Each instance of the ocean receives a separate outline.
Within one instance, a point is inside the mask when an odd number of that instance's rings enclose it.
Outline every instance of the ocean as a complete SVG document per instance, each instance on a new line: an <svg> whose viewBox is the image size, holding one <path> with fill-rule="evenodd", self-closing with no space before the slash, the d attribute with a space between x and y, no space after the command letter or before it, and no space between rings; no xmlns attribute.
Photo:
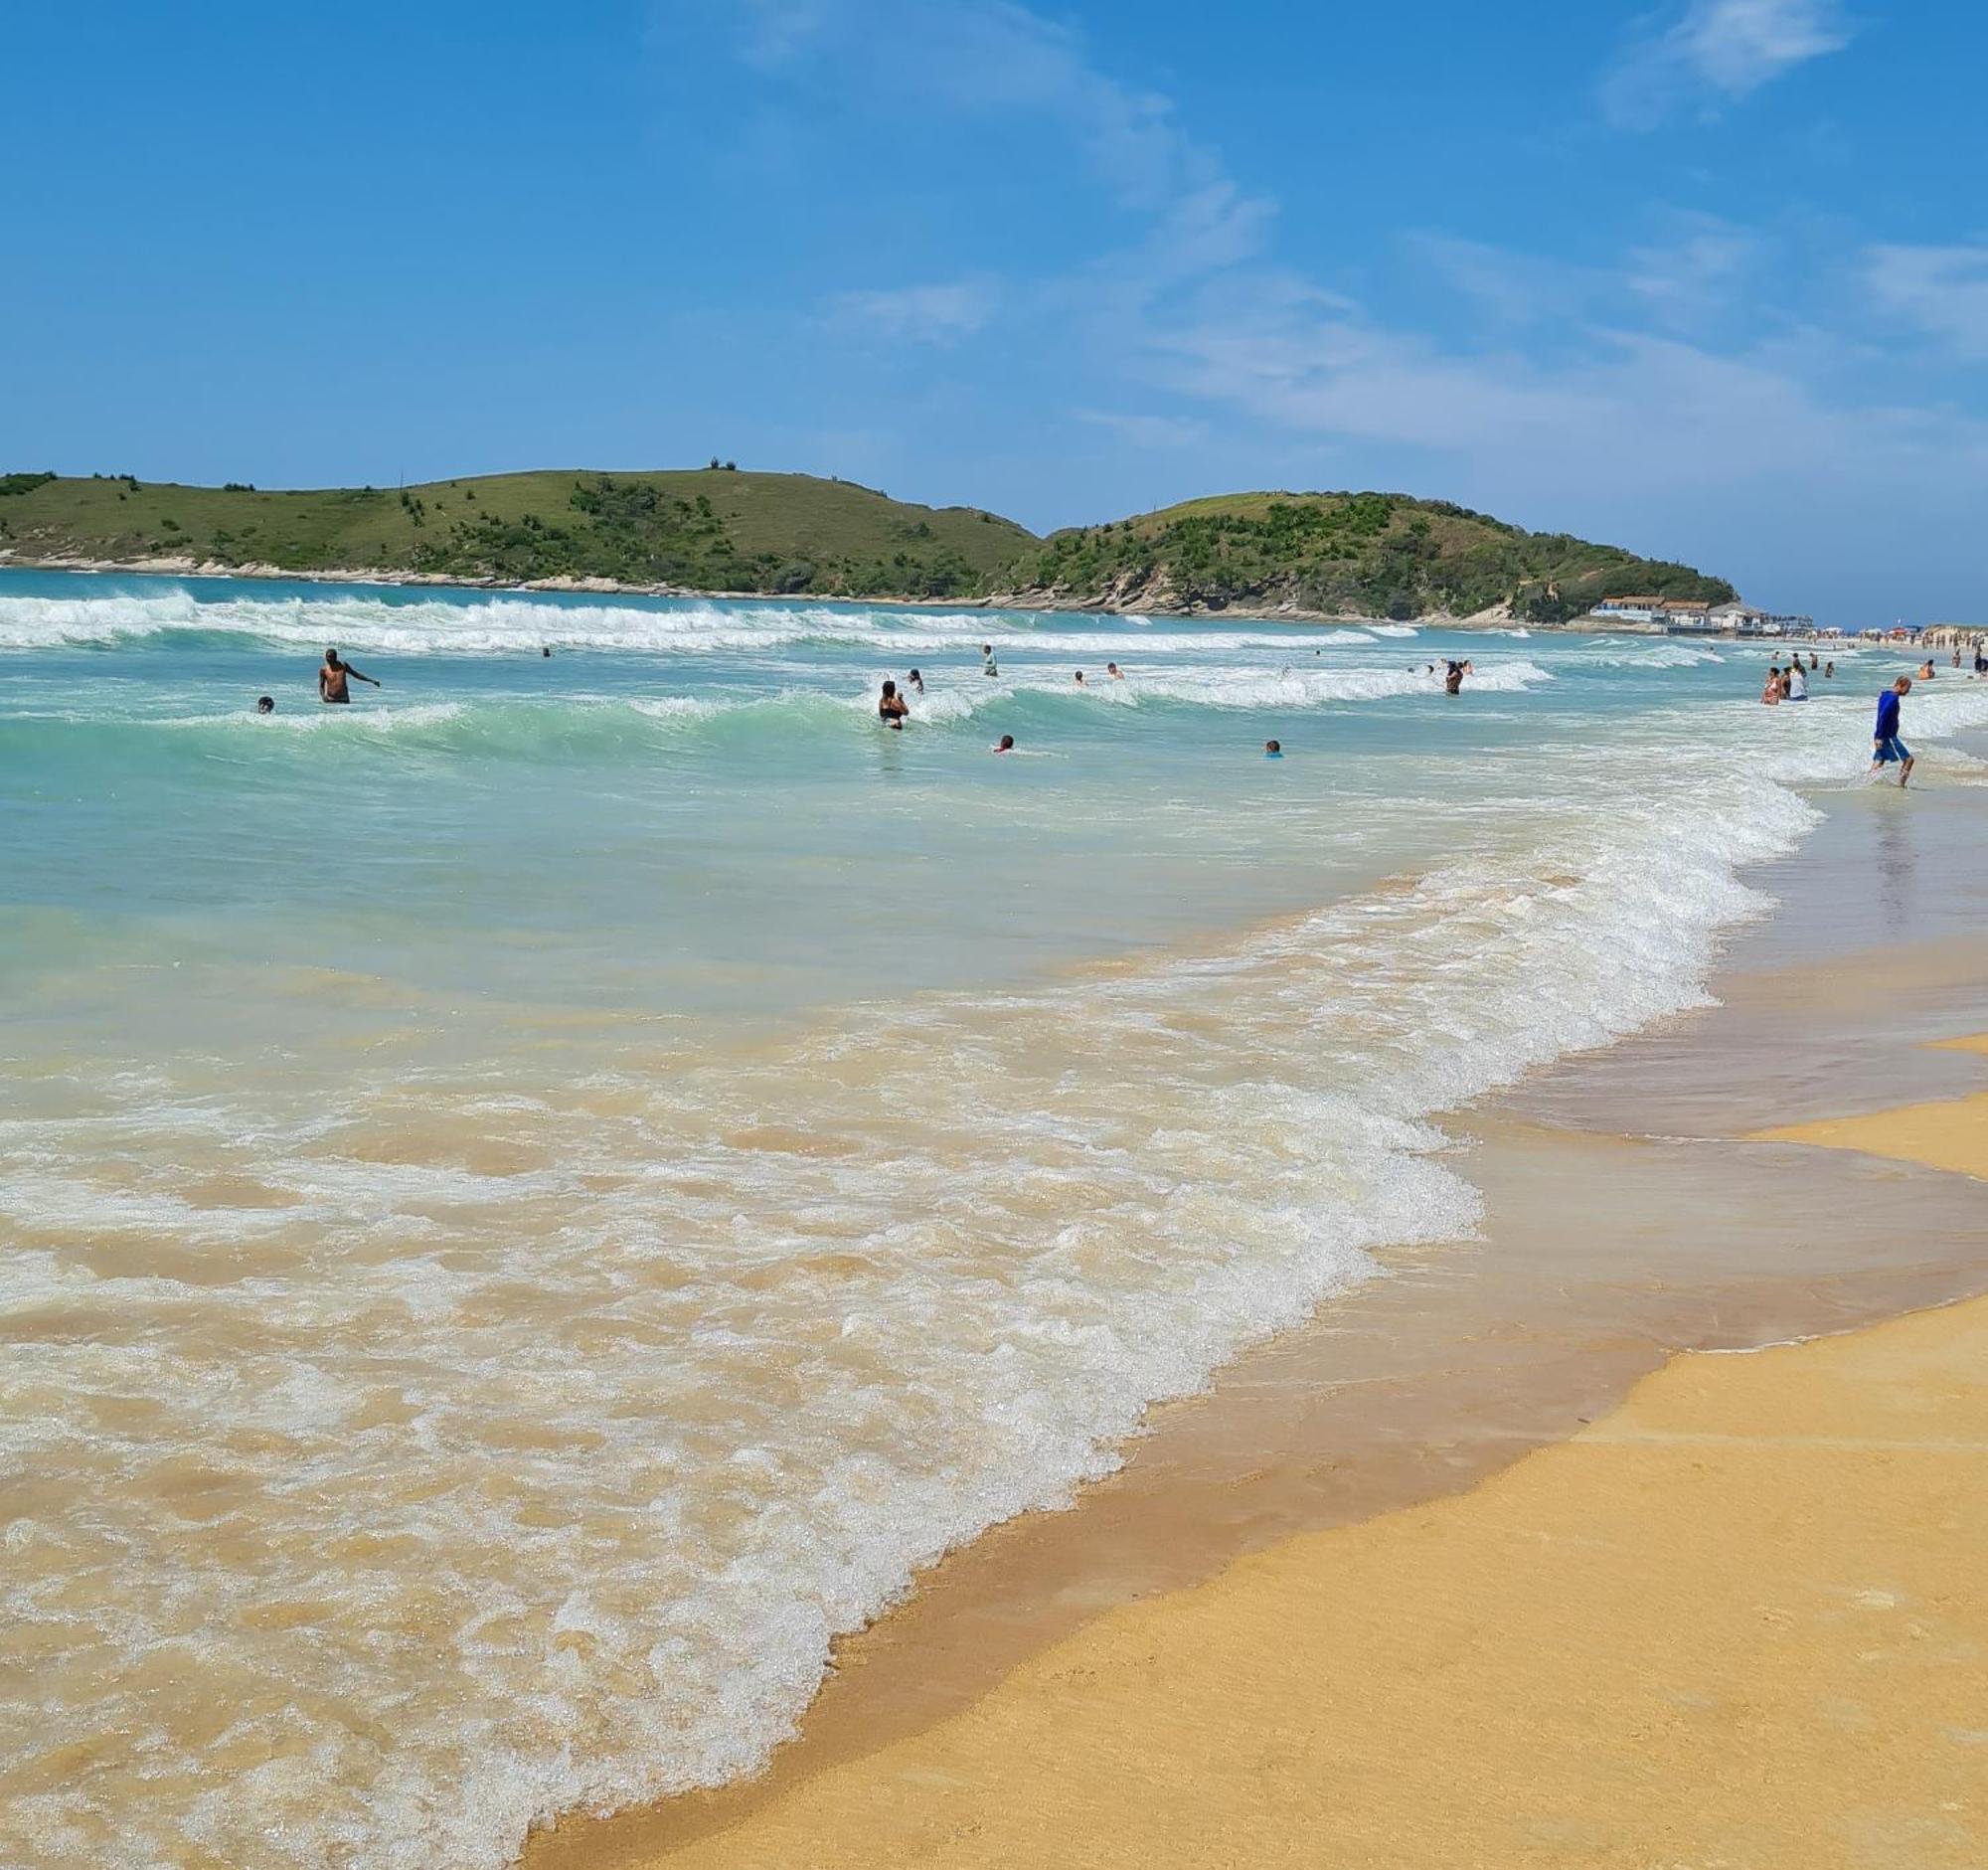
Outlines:
<svg viewBox="0 0 1988 1870"><path fill-rule="evenodd" d="M945 1550L1105 1473L1146 1410L1389 1265L1390 1252L1469 1239L1479 1202L1441 1113L1702 1000L1720 935L1767 906L1753 868L1798 846L1830 793L1864 783L1875 694L1904 656L1852 647L1803 706L1758 706L1767 646L1385 624L1346 627L0 572L0 1530L7 1665L0 1673L0 1790L23 1863L498 1866L553 1812L623 1804L747 1774L795 1727L830 1653ZM1980 782L1954 736L1988 724L1988 686L1945 671L1905 706L1925 786ZM328 644L385 685L321 709L313 669ZM904 733L876 721L878 683L923 672ZM1467 655L1476 671L1456 698L1429 669Z"/></svg>

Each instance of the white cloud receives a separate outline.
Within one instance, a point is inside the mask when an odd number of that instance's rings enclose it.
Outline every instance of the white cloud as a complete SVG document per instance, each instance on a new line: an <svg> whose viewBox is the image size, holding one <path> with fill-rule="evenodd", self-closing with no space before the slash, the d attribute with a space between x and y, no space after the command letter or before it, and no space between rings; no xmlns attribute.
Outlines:
<svg viewBox="0 0 1988 1870"><path fill-rule="evenodd" d="M1052 119L1076 140L1096 175L1127 205L1154 211L1223 179L1221 162L1180 128L1172 98L1109 75L1092 63L1080 33L1008 0L744 0L738 11L742 47L747 59L769 71L807 59L846 66L854 83L893 95L909 107L1013 123L1029 117Z"/></svg>
<svg viewBox="0 0 1988 1870"><path fill-rule="evenodd" d="M1081 421L1108 430L1134 446L1145 449L1177 448L1198 444L1207 437L1207 425L1200 420L1175 415L1131 414L1094 410L1081 410L1077 413Z"/></svg>
<svg viewBox="0 0 1988 1870"><path fill-rule="evenodd" d="M948 345L973 334L987 322L995 299L992 288L973 281L960 281L885 289L852 290L836 294L827 303L827 319L838 328L889 340Z"/></svg>
<svg viewBox="0 0 1988 1870"><path fill-rule="evenodd" d="M1961 357L1988 358L1988 247L1973 245L1935 246L1882 245L1868 249L1863 273L1879 310L1932 335Z"/></svg>
<svg viewBox="0 0 1988 1870"><path fill-rule="evenodd" d="M1418 298L1393 293L1386 319L1331 277L1274 262L1276 203L1241 190L1215 152L1186 135L1172 102L1098 71L1077 36L1005 0L926 9L892 0L785 0L777 40L805 63L806 84L854 86L883 109L918 102L956 113L966 136L1048 135L1125 216L1123 239L1084 265L1041 277L917 286L843 293L830 308L838 322L897 340L951 344L1000 314L1042 352L1045 380L1084 386L1063 406L1153 459L1155 481L1189 492L1197 468L1237 485L1332 474L1341 484L1398 485L1708 565L1767 589L1790 578L1817 598L1834 584L1871 593L1890 575L1873 545L1934 517L1957 537L1988 484L1988 421L1946 404L1887 395L1923 365L1897 347L1858 346L1839 291L1826 318L1801 319L1821 281L1840 278L1839 246L1785 227L1766 237L1707 215L1649 211L1613 258L1531 254L1432 233L1403 243L1425 273ZM1657 20L1618 75L1626 111L1743 97L1773 77L1848 42L1841 13L1813 0L1692 0ZM1971 356L1988 357L1988 246L1870 248L1859 275L1872 306Z"/></svg>
<svg viewBox="0 0 1988 1870"><path fill-rule="evenodd" d="M1688 325L1720 309L1738 291L1758 254L1760 245L1753 236L1715 218L1701 215L1680 217L1676 237L1667 242L1640 247L1630 251L1625 283L1657 319L1669 325Z"/></svg>
<svg viewBox="0 0 1988 1870"><path fill-rule="evenodd" d="M1602 107L1612 121L1626 128L1649 128L1688 99L1738 101L1798 65L1844 49L1854 32L1838 0L1689 0L1682 14L1660 30L1644 32L1604 81L1601 90Z"/></svg>

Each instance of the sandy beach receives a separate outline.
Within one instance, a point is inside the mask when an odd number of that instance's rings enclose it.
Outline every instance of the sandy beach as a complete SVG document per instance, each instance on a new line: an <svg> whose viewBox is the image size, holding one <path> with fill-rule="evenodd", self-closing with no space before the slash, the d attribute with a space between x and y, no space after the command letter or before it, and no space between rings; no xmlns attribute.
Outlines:
<svg viewBox="0 0 1988 1870"><path fill-rule="evenodd" d="M1114 1608L1024 1663L960 1713L790 1785L737 1822L648 1849L614 1826L580 1827L534 1861L691 1865L1297 1864L1978 1865L1988 1854L1988 1698L1982 1687L1988 1609L1978 1585L1988 1521L1988 1300L1973 1300L1758 1355L1679 1355L1602 1419L1457 1496L1284 1542L1232 1564L1202 1585ZM1770 1139L1981 1174L1988 1171L1988 1093L1780 1129Z"/></svg>

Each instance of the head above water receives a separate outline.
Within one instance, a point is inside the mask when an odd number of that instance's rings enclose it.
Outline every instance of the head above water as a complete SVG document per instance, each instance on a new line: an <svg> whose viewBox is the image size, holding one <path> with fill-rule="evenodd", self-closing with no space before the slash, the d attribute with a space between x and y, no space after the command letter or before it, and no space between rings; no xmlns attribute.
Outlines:
<svg viewBox="0 0 1988 1870"><path fill-rule="evenodd" d="M882 696L887 699L897 696L897 685L895 680L887 679L882 684Z"/></svg>
<svg viewBox="0 0 1988 1870"><path fill-rule="evenodd" d="M1264 743L1264 750L1266 757L1281 757L1280 741L1271 738Z"/></svg>
<svg viewBox="0 0 1988 1870"><path fill-rule="evenodd" d="M256 712L264 715L273 713L275 706L273 698L267 695L258 696L255 706Z"/></svg>
<svg viewBox="0 0 1988 1870"><path fill-rule="evenodd" d="M1003 734L995 751L1004 753L1012 751L1015 745L1014 735L1010 734Z"/></svg>
<svg viewBox="0 0 1988 1870"><path fill-rule="evenodd" d="M1901 676L1892 684L1894 691L1902 695L1908 693L1913 685L1910 676Z"/></svg>
<svg viewBox="0 0 1988 1870"><path fill-rule="evenodd" d="M327 666L335 668L341 666L341 660L339 652L336 648L328 647L323 654Z"/></svg>

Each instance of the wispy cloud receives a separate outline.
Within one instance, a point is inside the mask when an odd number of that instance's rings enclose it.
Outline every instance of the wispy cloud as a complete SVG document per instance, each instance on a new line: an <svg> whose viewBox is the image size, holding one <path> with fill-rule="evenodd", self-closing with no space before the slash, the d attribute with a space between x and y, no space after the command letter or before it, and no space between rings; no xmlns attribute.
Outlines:
<svg viewBox="0 0 1988 1870"><path fill-rule="evenodd" d="M1868 250L1863 272L1878 311L1935 337L1957 356L1988 360L1988 247L1977 245L1930 246L1879 245Z"/></svg>
<svg viewBox="0 0 1988 1870"><path fill-rule="evenodd" d="M1081 37L1007 0L968 0L929 10L903 0L786 0L755 42L806 86L845 85L881 105L940 105L985 131L1052 138L1118 238L1083 263L1003 278L841 293L829 308L840 325L909 344L947 346L999 321L1066 386L1064 417L1153 458L1152 490L1191 491L1197 461L1226 477L1328 473L1352 484L1405 484L1538 523L1561 524L1748 575L1794 565L1811 590L1832 577L1871 583L1870 534L1919 511L1961 520L1988 481L1988 421L1942 402L1886 393L1924 368L1896 345L1877 351L1837 314L1802 317L1824 277L1841 283L1840 242L1797 227L1744 228L1707 214L1645 208L1614 254L1527 252L1439 232L1404 238L1393 253L1422 274L1420 291L1400 292L1381 253L1364 255L1357 297L1334 272L1281 259L1277 203L1239 185L1217 150L1185 132L1172 101L1104 72ZM1692 0L1651 21L1612 81L1625 121L1744 98L1777 76L1848 44L1852 28L1827 0ZM1865 306L1939 340L1948 353L1988 359L1988 245L1864 249Z"/></svg>
<svg viewBox="0 0 1988 1870"><path fill-rule="evenodd" d="M744 52L769 72L807 62L845 66L857 82L924 110L937 108L977 118L1029 116L1056 121L1076 141L1093 172L1127 205L1154 210L1223 180L1221 163L1181 128L1172 98L1109 74L1092 61L1082 34L1011 0L959 0L942 5L926 0L744 0L738 10Z"/></svg>
<svg viewBox="0 0 1988 1870"><path fill-rule="evenodd" d="M1847 47L1854 31L1838 0L1689 0L1682 13L1663 25L1661 15L1644 27L1603 82L1600 96L1605 114L1621 128L1651 128L1681 105L1695 101L1702 106L1742 99L1790 69Z"/></svg>
<svg viewBox="0 0 1988 1870"><path fill-rule="evenodd" d="M1148 449L1176 448L1194 445L1206 439L1208 426L1202 420L1174 415L1123 413L1095 410L1082 410L1076 413L1083 423L1103 428L1136 447Z"/></svg>
<svg viewBox="0 0 1988 1870"><path fill-rule="evenodd" d="M862 335L903 342L948 345L973 334L987 322L996 296L991 286L973 280L886 289L849 290L831 296L825 312L830 324Z"/></svg>
<svg viewBox="0 0 1988 1870"><path fill-rule="evenodd" d="M1688 326L1720 310L1739 289L1759 254L1760 244L1754 235L1709 215L1677 216L1674 238L1631 250L1625 283L1658 321L1670 326Z"/></svg>

